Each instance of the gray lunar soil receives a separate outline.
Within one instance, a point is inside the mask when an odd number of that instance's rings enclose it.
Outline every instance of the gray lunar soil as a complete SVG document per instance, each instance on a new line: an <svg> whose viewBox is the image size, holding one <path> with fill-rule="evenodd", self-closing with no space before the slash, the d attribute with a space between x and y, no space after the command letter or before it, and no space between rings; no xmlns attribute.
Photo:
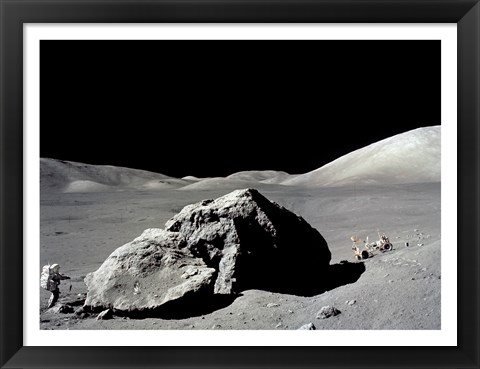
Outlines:
<svg viewBox="0 0 480 369"><path fill-rule="evenodd" d="M95 315L81 316L74 313L54 313L45 309L50 293L41 289L40 329L297 329L312 322L316 329L441 329L440 287L441 283L440 252L440 183L422 183L378 186L364 186L309 189L291 186L257 184L257 188L264 196L301 216L325 238L332 255L331 265L339 264L343 260L364 264L365 270L356 282L344 285L316 296L306 297L255 290L247 290L224 306L201 315L177 319L117 317L107 320L97 320ZM230 192L232 188L211 190L183 191L176 189L164 189L160 191L141 191L135 190L75 193L41 192L41 266L49 262L61 264L61 272L71 277L60 285L60 303L69 303L76 308L82 305L87 291L84 279L87 274L95 271L116 248L131 241L147 228L160 228L186 205L206 199L213 199ZM353 257L350 237L355 234L364 240L368 235L371 242L378 239L377 230L386 234L395 247L392 251L383 253L377 252L369 259L358 261ZM324 306L334 307L341 313L327 318L316 317Z"/></svg>

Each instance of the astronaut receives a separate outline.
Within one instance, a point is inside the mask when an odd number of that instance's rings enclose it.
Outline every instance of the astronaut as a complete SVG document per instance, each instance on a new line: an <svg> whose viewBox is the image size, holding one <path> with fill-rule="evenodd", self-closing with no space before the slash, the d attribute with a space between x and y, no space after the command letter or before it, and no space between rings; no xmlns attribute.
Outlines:
<svg viewBox="0 0 480 369"><path fill-rule="evenodd" d="M41 287L53 293L49 300L47 308L53 307L57 301L60 293L59 289L60 281L63 280L70 279L70 276L63 275L59 272L60 266L57 264L50 265L46 265L43 267L40 281Z"/></svg>

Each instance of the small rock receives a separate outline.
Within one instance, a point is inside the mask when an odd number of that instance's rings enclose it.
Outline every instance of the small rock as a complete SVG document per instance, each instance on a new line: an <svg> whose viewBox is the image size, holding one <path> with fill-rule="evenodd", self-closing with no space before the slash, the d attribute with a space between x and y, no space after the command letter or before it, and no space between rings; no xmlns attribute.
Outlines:
<svg viewBox="0 0 480 369"><path fill-rule="evenodd" d="M393 280L389 280L388 283L393 283L394 281Z"/></svg>
<svg viewBox="0 0 480 369"><path fill-rule="evenodd" d="M111 309L107 309L103 311L97 316L96 320L105 320L112 319L113 317L113 311Z"/></svg>
<svg viewBox="0 0 480 369"><path fill-rule="evenodd" d="M339 310L334 307L329 306L325 306L321 308L321 310L317 313L316 318L319 319L323 319L328 318L332 316L335 316L341 313Z"/></svg>
<svg viewBox="0 0 480 369"><path fill-rule="evenodd" d="M388 273L383 276L385 278L389 276L389 273Z"/></svg>
<svg viewBox="0 0 480 369"><path fill-rule="evenodd" d="M299 328L296 330L316 330L316 328L314 324L313 323L310 323L303 325Z"/></svg>
<svg viewBox="0 0 480 369"><path fill-rule="evenodd" d="M74 308L70 306L62 304L58 304L47 310L48 313L61 313L65 314L72 313L74 312Z"/></svg>
<svg viewBox="0 0 480 369"><path fill-rule="evenodd" d="M244 314L244 312L240 312L236 315L240 316Z"/></svg>
<svg viewBox="0 0 480 369"><path fill-rule="evenodd" d="M414 229L414 232L418 232L419 230L418 229Z"/></svg>
<svg viewBox="0 0 480 369"><path fill-rule="evenodd" d="M221 325L217 324L216 324L212 326L212 329L217 329L221 328Z"/></svg>
<svg viewBox="0 0 480 369"><path fill-rule="evenodd" d="M275 327L275 328L279 328L283 326L283 324L282 323L278 323Z"/></svg>
<svg viewBox="0 0 480 369"><path fill-rule="evenodd" d="M349 304L350 306L355 304L356 302L356 300L352 300L348 302L348 306Z"/></svg>
<svg viewBox="0 0 480 369"><path fill-rule="evenodd" d="M268 303L266 306L269 308L275 307L279 307L281 305L277 303Z"/></svg>
<svg viewBox="0 0 480 369"><path fill-rule="evenodd" d="M412 276L411 280L415 280L414 276L413 278Z"/></svg>
<svg viewBox="0 0 480 369"><path fill-rule="evenodd" d="M61 323L56 323L55 326L61 326Z"/></svg>
<svg viewBox="0 0 480 369"><path fill-rule="evenodd" d="M254 321L256 320L252 317L251 320Z"/></svg>

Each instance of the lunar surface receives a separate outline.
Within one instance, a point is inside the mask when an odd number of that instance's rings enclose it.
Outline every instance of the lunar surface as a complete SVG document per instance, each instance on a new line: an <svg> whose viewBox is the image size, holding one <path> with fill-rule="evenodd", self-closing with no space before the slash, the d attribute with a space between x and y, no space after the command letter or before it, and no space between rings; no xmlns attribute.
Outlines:
<svg viewBox="0 0 480 369"><path fill-rule="evenodd" d="M40 329L101 330L117 329L256 330L289 330L306 329L329 330L404 330L441 329L441 235L440 126L421 128L388 138L353 152L309 173L293 174L270 170L256 170L234 173L227 177L199 178L191 176L173 178L166 175L127 168L91 165L46 158L40 159L41 221L39 277L43 265L57 263L61 265L60 272L72 278L61 281L59 301L53 309L46 309L50 293L41 288L40 301ZM299 255L299 247L291 241L292 264L283 266L281 279L302 267L302 256L309 274L298 291L314 291L310 293L288 293L259 288L246 288L236 293L205 297L199 304L174 304L168 309L150 312L146 315L108 310L92 311L83 308L88 291L85 279L90 273L95 273L117 249L137 239L148 229L165 229L165 224L189 205L220 198L235 190L254 189L266 198L302 218L323 237L330 252L329 273L324 273L325 264L314 265L306 250ZM383 233L388 237L394 249L389 251L372 250L368 258L359 260L353 256L351 236L360 238L358 246L363 250L364 241L376 242Z"/></svg>

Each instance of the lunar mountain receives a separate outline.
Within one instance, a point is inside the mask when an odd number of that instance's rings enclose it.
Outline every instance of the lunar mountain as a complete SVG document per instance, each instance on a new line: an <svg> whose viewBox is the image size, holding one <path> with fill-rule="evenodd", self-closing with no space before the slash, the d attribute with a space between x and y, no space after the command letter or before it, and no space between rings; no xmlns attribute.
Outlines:
<svg viewBox="0 0 480 369"><path fill-rule="evenodd" d="M100 192L129 189L142 190L157 190L180 187L188 185L191 181L170 177L162 174L142 170L106 165L93 165L69 161L45 158L40 158L40 184L42 192L58 192L71 193L94 192Z"/></svg>
<svg viewBox="0 0 480 369"><path fill-rule="evenodd" d="M441 178L441 126L420 128L393 136L352 152L333 161L314 171L283 180L281 184L311 187L328 187L352 185L377 185L411 183L439 182Z"/></svg>

